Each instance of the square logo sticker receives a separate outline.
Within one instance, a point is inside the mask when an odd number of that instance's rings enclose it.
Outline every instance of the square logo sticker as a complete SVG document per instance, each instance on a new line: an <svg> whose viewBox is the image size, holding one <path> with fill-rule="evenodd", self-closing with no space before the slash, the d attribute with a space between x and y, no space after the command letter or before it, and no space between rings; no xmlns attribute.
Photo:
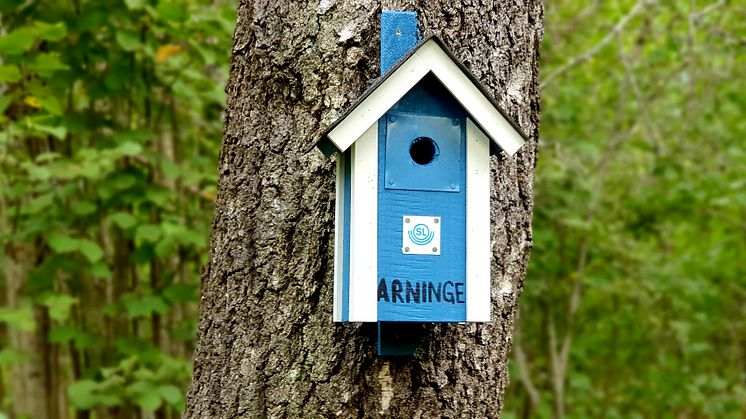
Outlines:
<svg viewBox="0 0 746 419"><path fill-rule="evenodd" d="M402 254L429 255L440 255L441 231L441 217L435 216L411 216L403 216Z"/></svg>

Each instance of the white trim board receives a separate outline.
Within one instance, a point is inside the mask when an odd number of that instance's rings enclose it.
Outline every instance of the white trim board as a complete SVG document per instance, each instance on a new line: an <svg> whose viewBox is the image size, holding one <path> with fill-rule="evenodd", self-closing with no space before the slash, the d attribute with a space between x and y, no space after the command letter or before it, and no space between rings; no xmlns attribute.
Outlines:
<svg viewBox="0 0 746 419"><path fill-rule="evenodd" d="M444 85L483 130L485 135L493 141L509 155L513 155L525 142L521 135L438 44L433 38L422 45L372 92L326 135L340 151L345 151L372 125L428 73L432 72Z"/></svg>
<svg viewBox="0 0 746 419"><path fill-rule="evenodd" d="M352 148L351 186L350 257L349 315L348 322L377 322L377 249L378 145L378 126L377 121L366 130Z"/></svg>
<svg viewBox="0 0 746 419"><path fill-rule="evenodd" d="M490 322L491 302L490 271L490 181L489 140L470 118L467 118L466 133L466 235L466 321L471 322Z"/></svg>

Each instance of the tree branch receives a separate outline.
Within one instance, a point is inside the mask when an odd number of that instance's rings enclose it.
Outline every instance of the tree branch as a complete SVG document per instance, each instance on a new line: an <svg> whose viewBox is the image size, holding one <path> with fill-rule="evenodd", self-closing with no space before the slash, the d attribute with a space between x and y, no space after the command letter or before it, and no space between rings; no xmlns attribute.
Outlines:
<svg viewBox="0 0 746 419"><path fill-rule="evenodd" d="M655 2L657 0L639 0L626 15L622 17L607 35L597 44L582 54L574 58L549 74L545 80L540 83L540 89L544 88L562 74L568 71L574 67L588 60L597 54L617 36L626 26L633 17L640 13L647 4Z"/></svg>
<svg viewBox="0 0 746 419"><path fill-rule="evenodd" d="M514 332L515 336L514 343L515 358L521 382L523 385L530 399L530 410L528 416L531 416L538 406L540 402L540 394L531 378L530 369L523 346L521 335L520 325Z"/></svg>

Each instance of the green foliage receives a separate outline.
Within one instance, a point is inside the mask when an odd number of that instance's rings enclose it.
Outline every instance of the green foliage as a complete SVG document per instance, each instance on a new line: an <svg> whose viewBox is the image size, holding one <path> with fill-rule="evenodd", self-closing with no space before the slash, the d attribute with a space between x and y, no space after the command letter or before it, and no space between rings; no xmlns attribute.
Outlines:
<svg viewBox="0 0 746 419"><path fill-rule="evenodd" d="M214 198L215 172L225 97L223 90L226 81L235 9L233 2L197 0L167 1L152 0L84 1L69 2L0 1L3 28L0 43L0 238L5 251L0 264L10 264L17 274L0 284L3 294L13 295L13 303L0 309L0 322L10 330L37 334L56 347L55 358L46 360L59 368L69 404L79 410L106 408L174 411L183 409L196 317L198 272L206 257L206 243ZM12 348L16 342L0 330L0 376L9 377L11 365L31 360L31 348ZM0 411L12 407L13 383L4 383L11 396L10 406L0 405Z"/></svg>
<svg viewBox="0 0 746 419"><path fill-rule="evenodd" d="M517 416L557 417L562 409L569 417L742 417L746 409L746 373L743 366L746 347L746 273L745 256L746 134L746 69L744 9L742 2L651 2L591 58L560 74L542 89L542 116L533 239L534 247L521 305L520 347L526 355L526 366L513 363L513 386L506 398L507 410ZM548 75L601 42L638 1L584 2L557 0L546 3L546 33L541 74ZM564 337L570 337L566 373L559 372ZM539 405L531 407L527 385L530 379L539 392Z"/></svg>

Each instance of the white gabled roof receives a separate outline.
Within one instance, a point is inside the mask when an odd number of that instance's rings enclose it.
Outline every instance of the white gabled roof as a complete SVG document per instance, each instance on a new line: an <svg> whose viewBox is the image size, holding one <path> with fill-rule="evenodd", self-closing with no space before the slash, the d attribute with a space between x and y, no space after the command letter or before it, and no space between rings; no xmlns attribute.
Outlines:
<svg viewBox="0 0 746 419"><path fill-rule="evenodd" d="M431 72L435 75L488 137L511 157L528 139L486 92L486 90L472 74L458 61L437 36L431 36L424 39L416 46L381 78L340 118L328 129L316 145L322 142L330 141L338 151L345 151L373 124L401 99L414 86L426 75Z"/></svg>

